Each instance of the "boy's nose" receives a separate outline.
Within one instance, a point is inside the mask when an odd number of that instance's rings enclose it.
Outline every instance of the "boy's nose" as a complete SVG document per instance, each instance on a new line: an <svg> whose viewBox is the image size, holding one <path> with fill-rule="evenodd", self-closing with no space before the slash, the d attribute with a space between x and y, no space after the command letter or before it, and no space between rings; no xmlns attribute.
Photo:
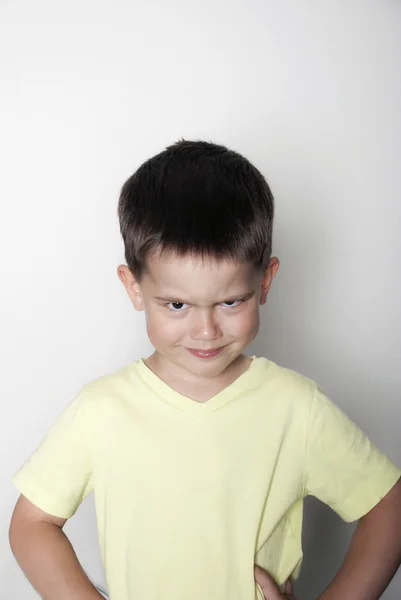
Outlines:
<svg viewBox="0 0 401 600"><path fill-rule="evenodd" d="M222 333L219 325L212 311L208 310L209 311L203 311L196 315L193 319L191 330L191 335L192 339L196 340L200 340L207 341L218 339Z"/></svg>

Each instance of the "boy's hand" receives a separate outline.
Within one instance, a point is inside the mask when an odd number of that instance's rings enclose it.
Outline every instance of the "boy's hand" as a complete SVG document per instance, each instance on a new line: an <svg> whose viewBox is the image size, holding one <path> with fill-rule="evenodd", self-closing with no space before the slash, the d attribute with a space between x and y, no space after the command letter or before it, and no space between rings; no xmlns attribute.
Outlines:
<svg viewBox="0 0 401 600"><path fill-rule="evenodd" d="M264 570L260 566L255 565L254 570L255 575L255 579L258 584L262 590L265 600L297 600L293 594L293 586L290 580L286 582L284 594L282 594L279 588L272 577Z"/></svg>

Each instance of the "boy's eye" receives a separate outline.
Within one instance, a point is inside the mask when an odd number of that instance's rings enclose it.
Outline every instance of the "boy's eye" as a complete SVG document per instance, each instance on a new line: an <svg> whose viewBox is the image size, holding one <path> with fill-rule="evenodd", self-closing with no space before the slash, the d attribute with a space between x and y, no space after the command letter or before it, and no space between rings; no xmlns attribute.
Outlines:
<svg viewBox="0 0 401 600"><path fill-rule="evenodd" d="M167 305L170 310L174 312L179 312L183 310L184 308L188 307L188 305L184 303L180 302L171 302L167 304Z"/></svg>
<svg viewBox="0 0 401 600"><path fill-rule="evenodd" d="M222 302L222 305L226 307L233 308L238 307L242 302L242 300L230 300L232 301L228 301Z"/></svg>

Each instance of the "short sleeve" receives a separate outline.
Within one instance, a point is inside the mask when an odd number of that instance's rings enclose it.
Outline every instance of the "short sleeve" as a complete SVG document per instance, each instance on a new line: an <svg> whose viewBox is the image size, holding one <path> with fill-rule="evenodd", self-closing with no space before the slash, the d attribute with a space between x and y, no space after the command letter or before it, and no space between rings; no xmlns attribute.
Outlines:
<svg viewBox="0 0 401 600"><path fill-rule="evenodd" d="M376 447L370 441L366 435L336 406L328 399L320 388L316 386L314 398L311 406L307 430L305 464L305 495L311 494L330 506L344 521L351 522L360 518L372 509L390 490L401 476L401 470Z"/></svg>
<svg viewBox="0 0 401 600"><path fill-rule="evenodd" d="M93 490L90 433L83 414L81 393L75 400L71 402L47 434L40 445L30 458L16 474L13 479L13 483L24 496L40 509L48 513L61 518L69 518L73 515L84 498Z"/></svg>

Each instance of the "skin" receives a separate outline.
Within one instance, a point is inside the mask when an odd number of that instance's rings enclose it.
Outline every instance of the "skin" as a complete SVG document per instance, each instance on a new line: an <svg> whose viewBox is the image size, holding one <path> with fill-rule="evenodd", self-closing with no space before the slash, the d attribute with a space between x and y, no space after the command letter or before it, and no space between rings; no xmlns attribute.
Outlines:
<svg viewBox="0 0 401 600"><path fill-rule="evenodd" d="M43 600L99 600L103 598L91 583L79 562L71 544L63 531L66 520L56 517L41 510L21 495L15 507L11 521L9 534L11 548L20 566L31 584Z"/></svg>
<svg viewBox="0 0 401 600"><path fill-rule="evenodd" d="M193 256L177 256L169 254L155 254L148 259L146 272L139 282L126 265L119 265L118 273L135 308L145 311L148 336L156 351L146 361L147 366L176 391L196 401L204 402L231 383L249 367L250 359L244 356L243 352L256 336L259 328L259 306L265 304L272 281L279 267L279 260L273 256L264 272L260 272L252 265L229 260L221 261ZM223 351L217 357L205 360L192 356L188 349L202 350L222 347Z"/></svg>

